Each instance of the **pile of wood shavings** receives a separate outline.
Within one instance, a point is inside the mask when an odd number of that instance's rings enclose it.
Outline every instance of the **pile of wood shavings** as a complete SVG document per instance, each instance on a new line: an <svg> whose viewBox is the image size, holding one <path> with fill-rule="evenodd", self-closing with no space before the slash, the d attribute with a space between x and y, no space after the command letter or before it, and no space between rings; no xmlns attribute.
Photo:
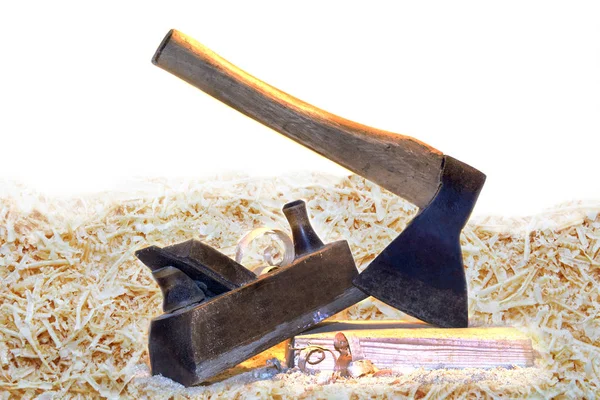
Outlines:
<svg viewBox="0 0 600 400"><path fill-rule="evenodd" d="M417 210L411 205L357 176L340 179L313 176L271 179L224 177L208 182L155 182L142 193L109 194L79 199L47 199L23 190L7 190L0 202L0 389L5 397L26 398L76 397L83 395L101 395L106 397L207 398L213 395L242 398L273 397L279 398L386 395L436 398L440 397L483 396L596 398L600 393L600 218L600 204L571 204L533 218L510 220L483 217L469 223L461 238L470 292L470 323L478 326L507 325L520 327L531 335L540 354L539 373L504 370L482 372L420 371L394 378L362 378L327 384L315 383L314 378L293 371L261 374L261 369L249 373L253 378L235 377L211 386L186 389L166 378L149 376L146 344L149 319L161 313L161 295L148 270L132 255L137 249L153 244L164 246L195 237L233 257L237 240L250 230L263 225L290 231L280 210L284 203L301 198L306 200L316 230L325 242L343 239L348 240L359 268L363 268L403 229ZM342 313L341 319L379 319L400 317L401 313L370 298Z"/></svg>
<svg viewBox="0 0 600 400"><path fill-rule="evenodd" d="M532 390L527 386L536 385L548 380L547 372L534 368L508 370L502 369L483 370L479 369L451 370L419 370L399 376L349 378L330 381L321 379L323 375L312 375L301 372L296 369L278 375L273 369L261 368L209 386L202 387L186 388L164 377L141 377L133 380L127 389L130 396L138 398L150 395L152 398L163 399L175 398L182 399L210 398L214 394L227 398L237 399L286 398L292 399L305 398L331 399L388 398L398 399L445 398L461 398L492 397L500 393L505 397L516 398L526 398Z"/></svg>

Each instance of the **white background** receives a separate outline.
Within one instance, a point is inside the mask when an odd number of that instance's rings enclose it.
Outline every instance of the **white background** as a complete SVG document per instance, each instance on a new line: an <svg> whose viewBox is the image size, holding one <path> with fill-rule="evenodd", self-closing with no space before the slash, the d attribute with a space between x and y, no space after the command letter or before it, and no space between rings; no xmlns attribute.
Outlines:
<svg viewBox="0 0 600 400"><path fill-rule="evenodd" d="M202 177L221 171L241 171L260 176L307 170L344 174L341 168L234 111L151 64L150 59L163 36L173 27L191 36L255 76L314 105L353 120L390 131L410 135L472 165L489 175L475 212L511 215L533 213L566 200L600 198L600 2L575 1L430 2L320 1L270 2L170 1L53 2L3 1L0 6L0 178L16 179L50 195L68 195L105 190L136 177Z"/></svg>

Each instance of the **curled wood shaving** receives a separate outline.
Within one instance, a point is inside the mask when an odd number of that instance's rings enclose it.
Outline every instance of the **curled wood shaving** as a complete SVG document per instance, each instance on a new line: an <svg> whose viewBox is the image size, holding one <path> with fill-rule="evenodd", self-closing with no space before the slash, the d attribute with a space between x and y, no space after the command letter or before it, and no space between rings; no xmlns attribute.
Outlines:
<svg viewBox="0 0 600 400"><path fill-rule="evenodd" d="M136 184L140 190L75 199L49 199L8 183L0 189L0 386L4 398L98 397L207 398L216 395L226 398L309 398L387 396L398 398L550 397L593 398L600 396L600 203L571 203L529 218L480 217L470 222L461 238L470 293L470 324L479 326L506 325L519 327L533 338L540 355L539 367L522 370L416 371L397 377L362 377L320 386L314 377L291 370L279 374L275 368L258 369L210 386L187 389L163 377L150 377L146 344L149 319L161 313L161 295L148 270L132 256L135 250L150 245L168 245L195 237L233 257L237 241L247 232L262 225L290 232L280 209L286 201L305 199L316 231L325 242L347 239L359 268L364 268L407 225L417 208L357 176L342 179L311 175L274 179L257 179L223 176L209 182L153 181ZM351 319L397 319L404 316L398 311L370 298L336 316Z"/></svg>

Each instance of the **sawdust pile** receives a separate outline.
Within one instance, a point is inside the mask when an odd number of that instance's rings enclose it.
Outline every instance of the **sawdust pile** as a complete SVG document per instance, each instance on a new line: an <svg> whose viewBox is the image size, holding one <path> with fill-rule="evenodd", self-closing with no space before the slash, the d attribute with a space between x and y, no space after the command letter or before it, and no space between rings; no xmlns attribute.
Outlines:
<svg viewBox="0 0 600 400"><path fill-rule="evenodd" d="M472 325L508 325L520 327L531 336L540 355L539 368L529 370L455 371L418 371L398 377L361 378L322 385L317 378L292 371L277 374L270 368L261 368L211 386L187 389L163 377L151 377L147 367L146 332L150 318L161 313L161 295L148 270L132 256L135 250L153 244L163 246L196 237L233 257L236 242L248 231L260 225L290 231L280 210L285 202L305 198L317 232L326 242L347 239L359 266L364 268L406 225L417 209L357 176L341 179L307 176L303 178L253 179L226 176L216 181L179 183L155 182L141 193L111 194L80 199L52 200L15 188L0 198L0 384L1 398L66 398L87 395L111 397L208 398L217 394L226 398L319 398L361 396L440 398L481 396L593 398L600 396L600 203L568 205L533 218L514 219L480 218L470 223L461 238L470 290L470 320ZM361 319L399 318L399 312L378 302L367 300L343 313L342 318Z"/></svg>

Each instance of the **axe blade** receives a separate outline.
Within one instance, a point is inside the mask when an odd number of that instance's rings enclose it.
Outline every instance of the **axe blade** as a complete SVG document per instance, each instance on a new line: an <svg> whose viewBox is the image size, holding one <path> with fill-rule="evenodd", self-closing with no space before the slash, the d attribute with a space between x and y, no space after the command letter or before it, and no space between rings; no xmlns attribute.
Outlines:
<svg viewBox="0 0 600 400"><path fill-rule="evenodd" d="M366 293L421 320L442 327L468 327L468 294L460 243L460 234L471 213L485 180L485 174L449 156L444 156L443 170L440 188L430 204L413 219L406 228L352 283Z"/></svg>

